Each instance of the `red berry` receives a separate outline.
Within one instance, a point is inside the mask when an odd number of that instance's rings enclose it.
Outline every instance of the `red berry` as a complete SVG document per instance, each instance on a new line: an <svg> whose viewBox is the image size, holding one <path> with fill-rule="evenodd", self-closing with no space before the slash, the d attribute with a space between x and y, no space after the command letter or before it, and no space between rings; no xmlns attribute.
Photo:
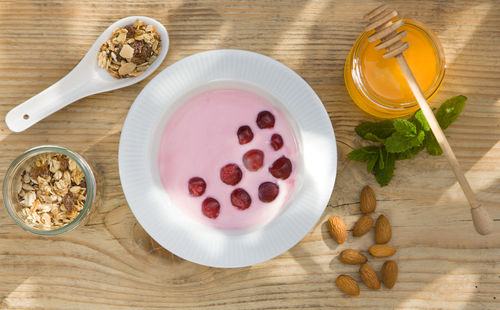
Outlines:
<svg viewBox="0 0 500 310"><path fill-rule="evenodd" d="M202 212L206 217L214 219L218 217L220 210L220 206L219 202L216 199L209 197L202 202Z"/></svg>
<svg viewBox="0 0 500 310"><path fill-rule="evenodd" d="M189 194L192 196L197 197L203 195L206 189L206 183L202 178L198 177L192 177L188 182L188 186Z"/></svg>
<svg viewBox="0 0 500 310"><path fill-rule="evenodd" d="M285 180L286 179L290 176L292 169L292 164L290 160L284 156L282 156L275 161L269 169L269 172L276 178Z"/></svg>
<svg viewBox="0 0 500 310"><path fill-rule="evenodd" d="M228 164L221 168L220 173L220 177L222 181L226 184L231 185L235 185L241 181L242 177L242 170L235 164Z"/></svg>
<svg viewBox="0 0 500 310"><path fill-rule="evenodd" d="M236 188L231 194L231 204L241 210L245 210L246 209L250 206L251 202L251 198L249 194L245 190L241 188Z"/></svg>
<svg viewBox="0 0 500 310"><path fill-rule="evenodd" d="M255 149L254 149L247 151L243 156L243 163L246 168L251 171L256 171L262 167L263 165L264 158L264 154L261 150Z"/></svg>
<svg viewBox="0 0 500 310"><path fill-rule="evenodd" d="M275 119L273 114L271 112L267 111L262 111L258 113L258 114L256 122L258 126L260 129L269 128L273 128L275 123Z"/></svg>
<svg viewBox="0 0 500 310"><path fill-rule="evenodd" d="M270 182L265 182L260 185L258 189L258 193L259 199L263 202L270 202L272 201L278 196L279 192L279 188L277 184Z"/></svg>
<svg viewBox="0 0 500 310"><path fill-rule="evenodd" d="M283 145L283 140L281 136L282 135L277 134L273 134L271 137L271 141L270 143L273 149L275 150L279 150Z"/></svg>
<svg viewBox="0 0 500 310"><path fill-rule="evenodd" d="M237 134L240 146L241 145L246 144L253 140L254 135L250 127L245 125L246 126L242 126L238 129Z"/></svg>

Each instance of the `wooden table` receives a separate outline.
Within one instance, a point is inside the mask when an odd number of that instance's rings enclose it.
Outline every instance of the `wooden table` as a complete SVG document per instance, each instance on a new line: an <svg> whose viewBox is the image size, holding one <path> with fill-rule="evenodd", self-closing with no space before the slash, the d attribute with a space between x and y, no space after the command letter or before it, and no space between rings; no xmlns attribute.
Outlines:
<svg viewBox="0 0 500 310"><path fill-rule="evenodd" d="M394 179L388 187L379 187L361 164L347 160L345 154L362 143L352 130L356 124L370 118L355 107L345 89L343 79L343 62L362 27L361 16L376 5L375 1L282 0L276 1L185 1L181 0L109 1L3 0L0 6L0 178L14 158L28 148L43 144L60 144L82 153L96 162L104 178L103 203L85 227L59 237L44 238L22 231L2 208L0 212L0 304L2 308L63 309L144 309L169 308L234 309L317 308L500 309L500 234L481 237L474 232L467 203L444 157L417 156L414 160L398 162ZM196 52L224 48L247 49L273 57L299 73L319 95L330 115L339 146L339 166L335 189L329 204L315 228L296 246L274 259L248 268L218 269L200 266L175 257L152 240L135 220L125 200L119 180L117 159L120 131L128 110L138 93L153 77L127 88L85 98L58 112L23 133L15 134L8 130L3 119L10 109L54 83L72 69L102 31L115 20L130 15L146 15L162 21L170 33L170 50L160 69ZM499 230L500 171L500 7L495 0L486 1L390 1L401 13L427 24L440 38L446 52L448 66L444 86L433 103L438 104L452 95L463 94L470 98L464 113L446 134L479 198L487 203ZM350 229L360 216L358 203L361 188L368 183L375 189L378 201L377 213L385 213L393 223L393 245L399 249L395 257L400 269L399 281L392 290L373 291L361 284L361 297L348 297L336 288L335 279L340 273L352 274L358 281L357 267L341 264L337 258L340 251L347 248L366 250L373 240L372 232L355 240L350 233L346 244L339 246L330 237L324 222L331 215L341 215ZM378 271L383 261L371 259L372 264Z"/></svg>

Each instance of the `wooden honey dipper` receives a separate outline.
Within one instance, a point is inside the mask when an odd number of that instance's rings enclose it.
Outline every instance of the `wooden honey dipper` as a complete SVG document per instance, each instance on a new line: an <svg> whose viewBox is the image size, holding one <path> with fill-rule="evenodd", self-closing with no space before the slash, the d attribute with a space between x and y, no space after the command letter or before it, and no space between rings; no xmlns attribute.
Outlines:
<svg viewBox="0 0 500 310"><path fill-rule="evenodd" d="M458 181L470 205L473 223L476 230L479 234L484 235L490 234L493 230L493 223L486 209L477 201L471 188L441 128L423 94L403 54L404 51L409 48L409 43L400 40L406 36L406 31L396 31L404 24L404 20L398 17L398 12L387 7L384 3L366 15L365 18L370 24L364 29L367 32L374 30L374 32L368 39L369 42L374 42L380 40L379 44L374 47L378 50L385 48L386 52L382 57L388 59L395 57L407 82L415 97L426 119L440 146L449 162Z"/></svg>

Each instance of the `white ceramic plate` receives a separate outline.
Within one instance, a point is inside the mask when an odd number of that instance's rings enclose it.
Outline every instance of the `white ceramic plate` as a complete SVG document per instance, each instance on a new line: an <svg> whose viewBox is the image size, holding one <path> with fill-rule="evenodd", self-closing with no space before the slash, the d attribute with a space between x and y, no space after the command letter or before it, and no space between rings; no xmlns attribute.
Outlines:
<svg viewBox="0 0 500 310"><path fill-rule="evenodd" d="M330 119L321 101L309 85L296 73L278 61L256 53L238 50L216 50L196 54L178 61L157 75L143 90L136 99L128 114L121 134L119 150L119 169L121 182L126 198L135 217L151 237L165 248L181 258L203 265L226 268L247 266L268 260L288 250L302 239L315 225L323 212L329 200L335 180L337 165L337 155L335 138ZM253 229L237 231L218 230L196 222L171 202L167 192L163 189L158 172L158 147L164 125L173 111L188 98L204 90L217 87L234 87L252 90L270 99L271 103L279 105L287 115L296 132L302 159L299 185L285 208L276 218L264 225Z"/></svg>

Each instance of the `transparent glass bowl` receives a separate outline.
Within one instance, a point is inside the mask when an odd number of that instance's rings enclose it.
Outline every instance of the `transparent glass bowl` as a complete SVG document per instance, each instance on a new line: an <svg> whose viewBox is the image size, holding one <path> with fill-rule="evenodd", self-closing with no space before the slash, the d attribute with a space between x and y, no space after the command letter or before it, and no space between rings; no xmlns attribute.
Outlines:
<svg viewBox="0 0 500 310"><path fill-rule="evenodd" d="M6 173L3 184L3 202L9 214L16 223L25 230L40 235L58 235L72 230L79 226L83 225L87 222L93 208L97 201L97 187L96 176L90 164L80 155L64 147L48 145L44 145L33 148L23 153L12 162ZM30 225L23 220L21 213L22 207L17 196L16 186L21 174L24 170L37 156L46 153L53 153L64 154L77 163L83 172L85 179L87 188L85 204L77 217L66 225L62 227L50 230L44 229L42 226L38 227Z"/></svg>
<svg viewBox="0 0 500 310"><path fill-rule="evenodd" d="M346 60L344 71L344 81L349 94L356 105L365 112L379 118L389 118L406 117L411 115L419 109L418 103L414 100L407 102L392 102L377 95L368 85L363 75L360 63L360 59L361 55L368 45L368 38L371 32L363 32L358 38L354 44ZM423 91L427 100L430 100L437 93L441 86L444 79L446 66L444 51L438 38L428 27L412 19L404 18L405 23L405 27L409 28L424 35L431 43L434 49L437 63L436 73L433 83L429 89Z"/></svg>

